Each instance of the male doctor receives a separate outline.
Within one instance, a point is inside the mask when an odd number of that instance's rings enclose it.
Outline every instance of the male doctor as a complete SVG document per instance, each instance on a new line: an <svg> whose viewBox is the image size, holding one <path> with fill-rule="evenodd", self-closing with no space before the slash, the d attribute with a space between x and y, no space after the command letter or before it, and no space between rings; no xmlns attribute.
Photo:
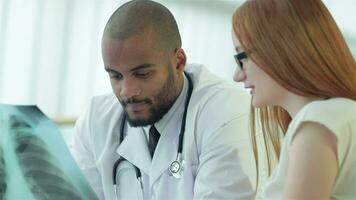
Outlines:
<svg viewBox="0 0 356 200"><path fill-rule="evenodd" d="M216 77L201 66L186 66L186 55L181 46L181 40L175 19L168 9L156 2L145 0L133 0L119 7L110 18L105 28L102 40L102 54L106 71L108 72L113 90L113 94L94 97L88 110L77 122L76 131L71 148L73 155L100 199L134 200L139 199L162 200L200 200L204 199L215 200L252 199L254 195L249 179L243 169L240 158L251 152L243 149L249 144L247 122L249 107L249 97L244 91L240 91L233 83L227 83Z"/></svg>

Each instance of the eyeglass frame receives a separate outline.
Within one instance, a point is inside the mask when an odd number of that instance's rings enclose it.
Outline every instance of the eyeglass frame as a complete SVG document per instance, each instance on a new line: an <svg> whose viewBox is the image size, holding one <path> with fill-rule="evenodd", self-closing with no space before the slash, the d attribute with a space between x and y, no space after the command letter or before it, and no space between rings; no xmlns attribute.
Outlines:
<svg viewBox="0 0 356 200"><path fill-rule="evenodd" d="M242 60L245 59L249 58L248 57L247 53L243 51L243 52L238 53L234 55L234 58L236 62L240 69L241 70L245 69L243 68L243 64Z"/></svg>

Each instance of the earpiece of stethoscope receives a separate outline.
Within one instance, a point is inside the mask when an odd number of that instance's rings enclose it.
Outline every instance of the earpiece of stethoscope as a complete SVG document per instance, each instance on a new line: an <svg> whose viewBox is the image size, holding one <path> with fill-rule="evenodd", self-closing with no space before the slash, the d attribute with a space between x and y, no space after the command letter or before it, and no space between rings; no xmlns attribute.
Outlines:
<svg viewBox="0 0 356 200"><path fill-rule="evenodd" d="M178 153L176 160L172 162L170 166L169 165L169 170L173 177L177 179L180 179L182 176L182 174L184 166L184 159L182 157L181 153Z"/></svg>

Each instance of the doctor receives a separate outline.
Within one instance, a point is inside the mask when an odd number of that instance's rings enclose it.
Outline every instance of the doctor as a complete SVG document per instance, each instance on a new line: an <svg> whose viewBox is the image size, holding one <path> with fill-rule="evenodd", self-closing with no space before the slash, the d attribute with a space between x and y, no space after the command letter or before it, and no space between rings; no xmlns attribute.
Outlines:
<svg viewBox="0 0 356 200"><path fill-rule="evenodd" d="M247 130L249 106L249 96L244 92L239 90L231 83L227 83L214 76L201 66L186 66L186 55L181 46L181 40L175 19L167 8L155 2L144 0L133 0L119 7L110 18L105 28L102 41L102 52L105 68L110 78L113 94L94 97L88 110L77 122L76 131L71 148L72 153L93 188L101 199L124 199L133 200L138 199L169 200L214 199L218 200L237 199L252 199L254 195L249 179L243 169L244 162L240 158L253 158L247 146L250 146Z"/></svg>

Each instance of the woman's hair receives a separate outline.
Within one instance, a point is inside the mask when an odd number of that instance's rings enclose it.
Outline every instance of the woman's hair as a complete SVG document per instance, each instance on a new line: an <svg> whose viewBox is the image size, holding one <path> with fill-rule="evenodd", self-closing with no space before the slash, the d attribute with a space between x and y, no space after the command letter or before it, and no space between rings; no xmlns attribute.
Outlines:
<svg viewBox="0 0 356 200"><path fill-rule="evenodd" d="M233 29L243 48L250 51L249 57L265 72L275 80L280 85L293 93L303 96L324 98L337 97L343 97L356 100L356 64L350 51L341 33L331 15L321 0L249 0L236 10L233 16ZM273 165L273 158L279 159L280 149L280 139L286 132L291 119L288 113L283 108L276 106L267 106L258 109L251 107L250 126L257 171L257 185L259 175L258 152L256 140L257 128L260 126L267 156L267 167L269 176Z"/></svg>

